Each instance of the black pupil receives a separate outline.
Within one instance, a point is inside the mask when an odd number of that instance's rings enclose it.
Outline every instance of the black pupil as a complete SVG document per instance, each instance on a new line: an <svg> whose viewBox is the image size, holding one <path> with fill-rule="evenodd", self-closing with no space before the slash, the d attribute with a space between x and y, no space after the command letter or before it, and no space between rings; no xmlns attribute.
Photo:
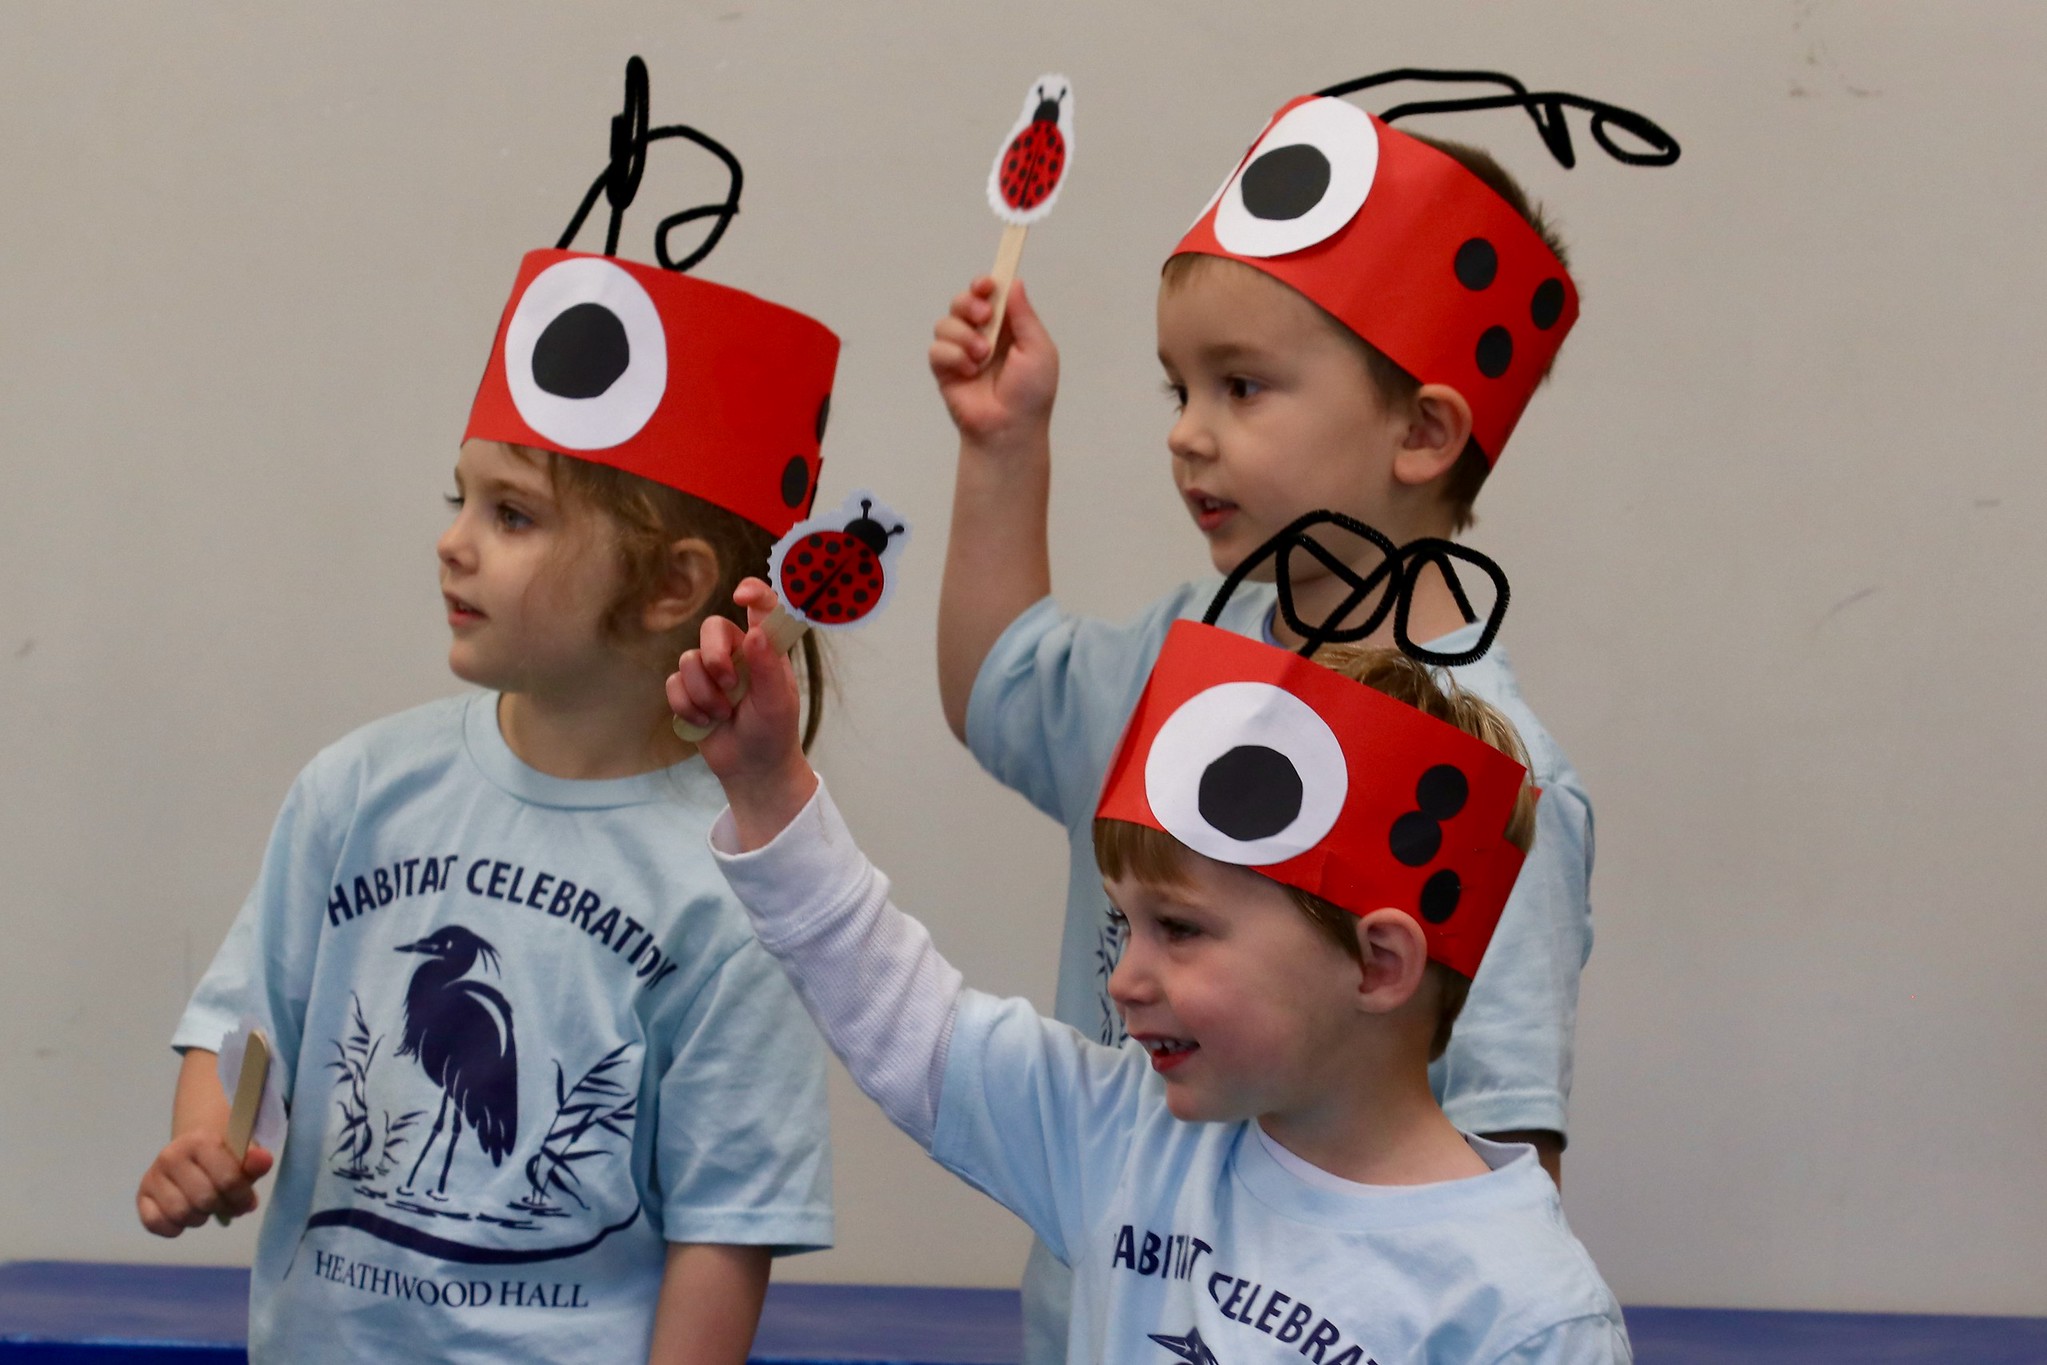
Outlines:
<svg viewBox="0 0 2047 1365"><path fill-rule="evenodd" d="M1263 220L1293 220L1307 213L1323 199L1330 182L1332 168L1322 152L1309 144L1295 144L1274 149L1258 157L1243 172L1240 183L1242 200L1249 214Z"/></svg>
<svg viewBox="0 0 2047 1365"><path fill-rule="evenodd" d="M531 366L534 381L543 391L562 398L587 399L603 395L626 371L630 362L630 345L625 328L617 316L600 304L585 302L566 309L549 323L534 344Z"/></svg>
<svg viewBox="0 0 2047 1365"><path fill-rule="evenodd" d="M1276 835L1294 823L1302 806L1303 784L1291 761L1274 749L1257 745L1239 745L1211 762L1200 779L1197 809L1209 825L1232 839L1248 841Z"/></svg>

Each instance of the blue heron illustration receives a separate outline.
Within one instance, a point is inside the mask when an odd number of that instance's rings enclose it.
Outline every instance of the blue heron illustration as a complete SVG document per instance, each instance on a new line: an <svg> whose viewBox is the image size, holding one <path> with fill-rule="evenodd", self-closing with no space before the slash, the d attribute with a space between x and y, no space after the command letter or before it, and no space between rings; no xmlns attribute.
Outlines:
<svg viewBox="0 0 2047 1365"><path fill-rule="evenodd" d="M481 960L495 972L499 957L492 945L465 927L450 925L395 950L428 958L414 971L406 992L404 1022L397 1056L416 1058L429 1078L442 1090L442 1099L434 1124L400 1193L410 1194L424 1160L452 1118L439 1180L430 1196L443 1201L455 1151L466 1119L477 1144L497 1167L513 1150L517 1126L517 1057L511 1005L499 990L481 981L462 979Z"/></svg>

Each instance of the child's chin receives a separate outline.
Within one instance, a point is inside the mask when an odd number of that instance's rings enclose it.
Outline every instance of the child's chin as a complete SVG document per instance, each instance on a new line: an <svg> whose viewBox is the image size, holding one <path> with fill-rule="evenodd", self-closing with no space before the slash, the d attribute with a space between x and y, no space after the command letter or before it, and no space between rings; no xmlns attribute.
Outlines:
<svg viewBox="0 0 2047 1365"><path fill-rule="evenodd" d="M490 669L467 649L462 641L456 641L450 648L447 661L449 669L458 679L477 687L496 690L505 690L495 671Z"/></svg>
<svg viewBox="0 0 2047 1365"><path fill-rule="evenodd" d="M1166 1086L1166 1099L1168 1110L1175 1118L1185 1122L1221 1122L1234 1121L1248 1116L1233 1111L1213 1097L1194 1092L1183 1084L1177 1085L1169 1081Z"/></svg>

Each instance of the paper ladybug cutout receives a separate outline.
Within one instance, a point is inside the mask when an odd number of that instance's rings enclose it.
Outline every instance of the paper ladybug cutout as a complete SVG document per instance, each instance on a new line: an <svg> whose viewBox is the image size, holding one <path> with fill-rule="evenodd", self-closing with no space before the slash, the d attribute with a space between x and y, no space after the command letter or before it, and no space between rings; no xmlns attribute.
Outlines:
<svg viewBox="0 0 2047 1365"><path fill-rule="evenodd" d="M1308 640L1298 655L1213 626L1240 576L1226 582L1203 622L1173 624L1112 762L1096 814L1161 829L1195 852L1260 872L1360 915L1385 906L1403 910L1421 922L1431 957L1467 976L1475 973L1524 857L1504 835L1528 775L1524 765L1455 727L1311 661L1310 654L1324 642L1361 638L1347 617L1361 611L1374 629L1392 613L1405 649L1407 602L1424 567L1442 565L1426 542L1398 548L1373 528L1336 513L1319 511L1277 535L1252 557L1273 560L1278 583L1286 585L1290 555L1305 550L1328 564L1339 561L1306 532L1327 525L1354 532L1384 549L1381 573L1357 578L1347 606L1325 623L1290 621ZM1485 556L1465 551L1500 587L1484 639L1496 633L1507 597L1504 574Z"/></svg>
<svg viewBox="0 0 2047 1365"><path fill-rule="evenodd" d="M990 206L1000 219L1015 226L1034 223L1052 210L1071 160L1074 134L1072 85L1064 76L1050 72L1034 81L1024 100L1023 115L1007 135L990 172L987 189Z"/></svg>
<svg viewBox="0 0 2047 1365"><path fill-rule="evenodd" d="M1404 69L1364 78L1289 102L1276 113L1175 250L1235 259L1266 272L1307 296L1424 383L1455 386L1473 409L1473 440L1494 463L1578 313L1576 285L1538 233L1492 189L1453 158L1389 126L1411 114L1512 106L1526 109L1557 159L1569 167L1575 160L1564 108L1592 110L1591 135L1603 149L1627 164L1664 165L1676 159L1679 147L1661 128L1637 113L1562 92L1531 93L1511 76ZM1503 87L1500 94L1405 104L1377 118L1338 97L1395 80L1475 81ZM1622 128L1648 150L1634 150L1614 140L1610 128Z"/></svg>
<svg viewBox="0 0 2047 1365"><path fill-rule="evenodd" d="M859 624L880 609L892 591L894 568L909 537L909 524L866 490L855 490L835 512L811 518L792 527L771 550L768 577L784 610L809 626L831 629Z"/></svg>
<svg viewBox="0 0 2047 1365"><path fill-rule="evenodd" d="M682 274L709 254L736 213L743 174L736 157L712 138L683 124L649 129L646 65L636 56L627 65L625 110L611 119L611 160L586 193L556 248L531 252L522 260L464 436L534 446L620 468L703 498L779 535L807 512L813 502L839 342L829 330L806 316L748 294ZM615 257L624 214L635 198L650 144L678 138L711 152L729 172L726 198L671 214L658 225L653 242L660 269ZM610 207L604 255L569 250L601 195ZM712 224L703 241L678 261L669 249L673 230L707 218Z"/></svg>

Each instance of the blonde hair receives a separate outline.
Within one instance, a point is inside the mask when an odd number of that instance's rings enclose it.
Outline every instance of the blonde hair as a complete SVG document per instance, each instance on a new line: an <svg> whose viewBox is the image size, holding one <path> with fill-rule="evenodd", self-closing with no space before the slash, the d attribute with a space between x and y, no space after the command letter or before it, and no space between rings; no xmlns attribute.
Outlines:
<svg viewBox="0 0 2047 1365"><path fill-rule="evenodd" d="M1428 667L1393 649L1355 645L1330 645L1317 652L1314 661L1460 729L1527 766L1526 751L1511 723L1495 707L1463 690L1451 677L1438 680ZM1186 847L1162 830L1121 820L1097 819L1092 830L1096 861L1103 875L1112 879L1129 878L1152 886L1184 884ZM1290 899L1330 942L1355 960L1362 960L1355 929L1357 916L1314 894L1280 882ZM1470 979L1432 960L1426 970L1438 993L1437 1025L1428 1056L1433 1061L1444 1053L1469 990ZM1536 790L1524 782L1503 837L1525 854L1532 847L1535 835Z"/></svg>
<svg viewBox="0 0 2047 1365"><path fill-rule="evenodd" d="M605 637L630 648L644 647L664 667L697 641L703 621L716 614L744 627L744 613L732 603L732 595L744 577L766 577L768 557L776 537L743 517L688 493L617 468L533 447L509 444L508 449L545 468L555 497L566 506L595 514L607 522L621 577L621 589L600 623ZM709 544L718 565L718 580L700 614L668 632L651 636L638 625L642 611L656 598L665 581L670 545L691 537ZM829 685L827 663L815 632L805 632L800 648L806 708L802 745L807 752L821 727L825 692Z"/></svg>
<svg viewBox="0 0 2047 1365"><path fill-rule="evenodd" d="M1569 265L1567 246L1541 204L1533 200L1507 170L1485 150L1464 143L1413 134L1409 135L1450 157L1495 191L1536 233L1566 269ZM1387 406L1396 410L1412 408L1423 383L1339 319L1315 303L1316 311L1358 350L1375 391ZM1469 439L1443 480L1440 496L1451 511L1453 532L1462 532L1475 523L1474 503L1493 466L1475 439ZM1162 288L1177 288L1216 261L1228 259L1199 253L1170 256L1162 272ZM1547 368L1537 383L1548 381Z"/></svg>

